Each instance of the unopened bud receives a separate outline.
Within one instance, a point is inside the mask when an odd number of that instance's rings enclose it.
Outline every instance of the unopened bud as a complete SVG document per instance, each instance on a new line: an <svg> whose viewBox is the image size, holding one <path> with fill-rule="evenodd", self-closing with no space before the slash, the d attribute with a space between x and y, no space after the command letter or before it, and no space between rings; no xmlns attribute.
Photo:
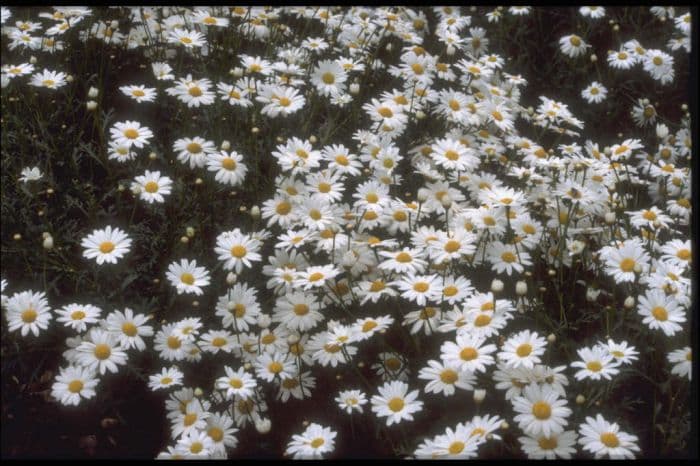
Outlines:
<svg viewBox="0 0 700 466"><path fill-rule="evenodd" d="M150 152L148 158L153 161L157 159L157 154L154 152Z"/></svg>
<svg viewBox="0 0 700 466"><path fill-rule="evenodd" d="M74 81L74 77L72 75L68 75L66 78L66 81L70 83L72 83Z"/></svg>
<svg viewBox="0 0 700 466"><path fill-rule="evenodd" d="M486 390L484 389L476 389L474 392L473 397L474 401L476 404L480 404L485 398L486 394Z"/></svg>
<svg viewBox="0 0 700 466"><path fill-rule="evenodd" d="M385 50L389 52L392 51L393 47L391 42L390 42L386 44L385 49Z"/></svg>
<svg viewBox="0 0 700 466"><path fill-rule="evenodd" d="M352 83L351 85L350 83L349 90L350 94L357 95L359 92L360 91L360 87L358 83Z"/></svg>
<svg viewBox="0 0 700 466"><path fill-rule="evenodd" d="M258 132L260 131L258 127L253 127L252 129L251 127L251 132L254 134L260 133Z"/></svg>
<svg viewBox="0 0 700 466"><path fill-rule="evenodd" d="M616 220L616 216L615 212L607 212L605 215L605 223L609 225L613 225L614 224Z"/></svg>
<svg viewBox="0 0 700 466"><path fill-rule="evenodd" d="M228 140L224 140L221 144L221 149L224 150L228 151L231 147L231 145L229 141Z"/></svg>
<svg viewBox="0 0 700 466"><path fill-rule="evenodd" d="M681 110L685 112L688 111L688 105L684 103L684 104L681 105Z"/></svg>
<svg viewBox="0 0 700 466"><path fill-rule="evenodd" d="M189 226L187 227L186 228L186 235L191 238L195 236L195 230L193 227Z"/></svg>
<svg viewBox="0 0 700 466"><path fill-rule="evenodd" d="M311 135L309 138L309 141L313 144L317 142L317 139L315 135Z"/></svg>
<svg viewBox="0 0 700 466"><path fill-rule="evenodd" d="M499 293L503 290L504 286L503 282L502 281L498 279L494 279L492 282L491 287L491 291L494 293Z"/></svg>
<svg viewBox="0 0 700 466"><path fill-rule="evenodd" d="M293 345L294 345L300 341L300 339L299 335L295 333L291 333L287 338L287 342L290 346Z"/></svg>
<svg viewBox="0 0 700 466"><path fill-rule="evenodd" d="M456 50L454 46L450 44L447 48L446 50L446 54L449 56L453 56L455 54Z"/></svg>
<svg viewBox="0 0 700 466"><path fill-rule="evenodd" d="M615 24L613 27L613 31L616 32L620 31L618 30L620 29L618 24Z"/></svg>
<svg viewBox="0 0 700 466"><path fill-rule="evenodd" d="M32 55L29 60L29 61L31 64L35 64L37 63L37 59L36 57Z"/></svg>
<svg viewBox="0 0 700 466"><path fill-rule="evenodd" d="M624 307L627 309L631 309L634 307L635 303L635 298L631 296L629 296L625 299L624 303Z"/></svg>
<svg viewBox="0 0 700 466"><path fill-rule="evenodd" d="M237 279L237 277L235 273L231 272L229 272L226 277L226 283L229 285L233 285L236 283Z"/></svg>
<svg viewBox="0 0 700 466"><path fill-rule="evenodd" d="M421 203L425 203L429 196L429 192L428 190L424 188L420 188L418 191L416 199Z"/></svg>
<svg viewBox="0 0 700 466"><path fill-rule="evenodd" d="M516 289L516 294L519 296L523 296L527 294L527 283L524 281L518 281L516 284L515 291Z"/></svg>
<svg viewBox="0 0 700 466"><path fill-rule="evenodd" d="M204 392L203 391L200 387L196 387L194 391L194 395L197 397L201 397L202 396Z"/></svg>
<svg viewBox="0 0 700 466"><path fill-rule="evenodd" d="M582 394L578 394L576 397L575 402L576 400L576 404L581 405L586 401L586 399Z"/></svg>
<svg viewBox="0 0 700 466"><path fill-rule="evenodd" d="M638 263L636 263L633 269L634 273L637 274L638 274L642 272L642 266Z"/></svg>
<svg viewBox="0 0 700 466"><path fill-rule="evenodd" d="M599 290L589 287L586 292L586 299L590 302L595 302L600 294L600 290Z"/></svg>
<svg viewBox="0 0 700 466"><path fill-rule="evenodd" d="M244 70L240 67L235 67L229 72L235 77L239 77L243 76Z"/></svg>
<svg viewBox="0 0 700 466"><path fill-rule="evenodd" d="M253 219L259 219L261 215L260 208L256 205L254 205L250 210L250 214Z"/></svg>
<svg viewBox="0 0 700 466"><path fill-rule="evenodd" d="M556 271L554 269L550 269L548 270L548 274L550 277L554 277L556 275Z"/></svg>
<svg viewBox="0 0 700 466"><path fill-rule="evenodd" d="M86 107L88 111L93 111L98 108L97 107L98 105L96 101L90 100L86 102Z"/></svg>
<svg viewBox="0 0 700 466"><path fill-rule="evenodd" d="M197 185L199 185L203 184L203 180L201 178L197 178L195 181L196 186Z"/></svg>
<svg viewBox="0 0 700 466"><path fill-rule="evenodd" d="M592 54L590 57L590 61L593 62L597 62L598 58L596 54Z"/></svg>
<svg viewBox="0 0 700 466"><path fill-rule="evenodd" d="M186 236L182 236L180 239L181 243L186 244L189 242L189 238Z"/></svg>
<svg viewBox="0 0 700 466"><path fill-rule="evenodd" d="M54 244L54 243L53 239L51 235L48 235L44 238L43 243L43 248L47 250L51 250L53 248Z"/></svg>
<svg viewBox="0 0 700 466"><path fill-rule="evenodd" d="M271 318L266 314L260 314L257 319L257 324L259 327L264 329L269 327L271 324Z"/></svg>
<svg viewBox="0 0 700 466"><path fill-rule="evenodd" d="M99 90L98 89L94 87L90 87L88 93L88 97L92 99L96 98L99 94Z"/></svg>
<svg viewBox="0 0 700 466"><path fill-rule="evenodd" d="M426 118L426 114L421 110L418 110L416 113L416 117L418 120L422 120Z"/></svg>
<svg viewBox="0 0 700 466"><path fill-rule="evenodd" d="M271 428L271 423L270 419L266 418L262 418L255 421L255 427L257 431L261 434L266 434L270 432Z"/></svg>
<svg viewBox="0 0 700 466"><path fill-rule="evenodd" d="M499 427L503 430L507 430L509 428L509 424L505 420L501 422Z"/></svg>
<svg viewBox="0 0 700 466"><path fill-rule="evenodd" d="M556 342L556 335L554 333L550 333L547 337L547 339L549 343L553 343Z"/></svg>
<svg viewBox="0 0 700 466"><path fill-rule="evenodd" d="M451 196L448 195L450 194L445 194L440 200L442 206L446 209L447 209L452 205L452 201Z"/></svg>

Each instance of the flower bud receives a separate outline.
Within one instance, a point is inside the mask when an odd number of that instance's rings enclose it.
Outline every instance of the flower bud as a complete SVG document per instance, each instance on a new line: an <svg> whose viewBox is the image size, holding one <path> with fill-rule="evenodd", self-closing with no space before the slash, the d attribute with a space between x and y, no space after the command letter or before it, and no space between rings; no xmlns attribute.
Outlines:
<svg viewBox="0 0 700 466"><path fill-rule="evenodd" d="M681 110L684 112L688 111L688 105L684 103L684 104L681 105Z"/></svg>
<svg viewBox="0 0 700 466"><path fill-rule="evenodd" d="M197 185L199 185L203 184L203 180L201 178L197 178L195 181L196 186Z"/></svg>
<svg viewBox="0 0 700 466"><path fill-rule="evenodd" d="M16 241L18 241L22 239L22 235L18 233L16 233L13 235L13 239Z"/></svg>
<svg viewBox="0 0 700 466"><path fill-rule="evenodd" d="M113 29L117 29L119 26L119 22L116 20L112 20L110 23L110 28Z"/></svg>
<svg viewBox="0 0 700 466"><path fill-rule="evenodd" d="M635 303L635 299L633 296L629 296L625 299L624 303L624 307L627 309L631 309L634 307Z"/></svg>
<svg viewBox="0 0 700 466"><path fill-rule="evenodd" d="M492 282L491 287L491 291L494 293L499 293L503 290L504 286L504 283L500 280L495 278Z"/></svg>
<svg viewBox="0 0 700 466"><path fill-rule="evenodd" d="M556 335L554 333L550 333L547 337L547 341L550 343L552 343L556 342Z"/></svg>
<svg viewBox="0 0 700 466"><path fill-rule="evenodd" d="M193 227L189 226L187 227L186 228L186 235L190 238L194 237L195 235L195 230Z"/></svg>
<svg viewBox="0 0 700 466"><path fill-rule="evenodd" d="M633 269L634 273L637 274L638 274L642 272L642 266L638 263L636 263Z"/></svg>
<svg viewBox="0 0 700 466"><path fill-rule="evenodd" d="M189 242L189 238L186 236L182 236L180 239L181 243L186 244Z"/></svg>
<svg viewBox="0 0 700 466"><path fill-rule="evenodd" d="M456 50L454 46L450 44L447 48L446 50L446 54L449 56L453 56L455 54Z"/></svg>
<svg viewBox="0 0 700 466"><path fill-rule="evenodd" d="M605 215L605 223L609 225L613 225L614 224L616 220L616 216L615 212L607 212Z"/></svg>
<svg viewBox="0 0 700 466"><path fill-rule="evenodd" d="M287 342L290 346L293 345L294 345L300 341L300 338L298 334L296 333L290 333L288 337L287 338Z"/></svg>
<svg viewBox="0 0 700 466"><path fill-rule="evenodd" d="M33 54L28 61L32 64L36 64L37 63L37 59Z"/></svg>
<svg viewBox="0 0 700 466"><path fill-rule="evenodd" d="M226 283L231 286L235 284L237 280L237 277L235 273L231 272L229 272L226 277Z"/></svg>
<svg viewBox="0 0 700 466"><path fill-rule="evenodd" d="M507 430L509 427L509 425L505 420L501 422L499 427L503 430Z"/></svg>
<svg viewBox="0 0 700 466"><path fill-rule="evenodd" d="M51 250L54 246L54 241L51 235L48 235L44 237L43 244L43 248L47 250Z"/></svg>
<svg viewBox="0 0 700 466"><path fill-rule="evenodd" d="M429 196L429 192L428 190L424 188L420 188L418 191L417 196L417 200L421 203L425 203Z"/></svg>
<svg viewBox="0 0 700 466"><path fill-rule="evenodd" d="M515 291L516 289L516 294L519 296L523 296L527 294L527 283L524 281L518 281L516 284Z"/></svg>
<svg viewBox="0 0 700 466"><path fill-rule="evenodd" d="M590 302L595 302L600 294L600 290L595 289L591 287L588 287L586 293L586 299Z"/></svg>
<svg viewBox="0 0 700 466"><path fill-rule="evenodd" d="M266 314L260 314L257 319L257 324L259 327L263 329L268 328L271 324L271 318Z"/></svg>
<svg viewBox="0 0 700 466"><path fill-rule="evenodd" d="M309 141L313 144L315 144L317 141L317 139L315 135L311 135L309 138Z"/></svg>
<svg viewBox="0 0 700 466"><path fill-rule="evenodd" d="M88 93L88 97L92 99L96 98L99 94L99 90L98 89L94 87L90 87Z"/></svg>
<svg viewBox="0 0 700 466"><path fill-rule="evenodd" d="M390 42L386 44L385 49L388 52L392 51L393 47L391 42Z"/></svg>
<svg viewBox="0 0 700 466"><path fill-rule="evenodd" d="M72 83L74 80L74 79L73 75L68 74L70 75L66 76L66 80L68 83Z"/></svg>
<svg viewBox="0 0 700 466"><path fill-rule="evenodd" d="M234 67L230 72L233 76L238 78L243 76L244 71L243 68L239 67Z"/></svg>
<svg viewBox="0 0 700 466"><path fill-rule="evenodd" d="M194 391L194 395L197 397L201 397L202 396L204 392L203 391L200 387L196 387Z"/></svg>
<svg viewBox="0 0 700 466"><path fill-rule="evenodd" d="M360 89L360 87L358 83L352 83L351 85L350 83L349 90L350 94L355 95L356 95L359 93Z"/></svg>
<svg viewBox="0 0 700 466"><path fill-rule="evenodd" d="M473 398L475 403L480 404L484 399L486 395L486 390L484 389L476 389L473 394Z"/></svg>
<svg viewBox="0 0 700 466"><path fill-rule="evenodd" d="M596 54L592 54L590 57L590 61L594 63L597 62L598 58Z"/></svg>
<svg viewBox="0 0 700 466"><path fill-rule="evenodd" d="M153 161L157 159L157 154L154 152L150 152L149 155L149 159Z"/></svg>
<svg viewBox="0 0 700 466"><path fill-rule="evenodd" d="M228 140L224 140L221 144L221 149L226 151L230 150L231 146L230 142Z"/></svg>
<svg viewBox="0 0 700 466"><path fill-rule="evenodd" d="M88 111L93 111L97 109L97 102L92 100L88 100L86 104L86 107Z"/></svg>
<svg viewBox="0 0 700 466"><path fill-rule="evenodd" d="M450 197L449 194L445 194L440 200L441 204L445 209L449 209L451 207L452 203L451 195Z"/></svg>
<svg viewBox="0 0 700 466"><path fill-rule="evenodd" d="M255 421L255 427L257 431L261 434L266 434L270 432L271 428L271 423L270 419L266 418L262 418Z"/></svg>
<svg viewBox="0 0 700 466"><path fill-rule="evenodd" d="M258 127L253 127L252 129L251 127L251 132L254 134L260 133L258 132L260 131Z"/></svg>
<svg viewBox="0 0 700 466"><path fill-rule="evenodd" d="M663 123L659 123L656 127L656 133L657 137L661 139L665 138L669 134L669 130L667 126Z"/></svg>
<svg viewBox="0 0 700 466"><path fill-rule="evenodd" d="M575 400L576 402L576 404L581 405L586 401L586 399L582 394L578 394Z"/></svg>

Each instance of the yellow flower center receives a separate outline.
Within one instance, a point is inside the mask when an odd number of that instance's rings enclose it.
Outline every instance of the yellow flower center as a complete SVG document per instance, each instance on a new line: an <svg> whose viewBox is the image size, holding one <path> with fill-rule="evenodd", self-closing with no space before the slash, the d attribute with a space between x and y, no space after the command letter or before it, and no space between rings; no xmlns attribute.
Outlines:
<svg viewBox="0 0 700 466"><path fill-rule="evenodd" d="M458 251L461 247L461 243L457 241L453 240L448 240L450 241L447 241L444 247L444 250L449 253L453 253Z"/></svg>
<svg viewBox="0 0 700 466"><path fill-rule="evenodd" d="M362 332L368 332L377 327L378 323L372 320L368 320L370 321L365 322L362 327Z"/></svg>
<svg viewBox="0 0 700 466"><path fill-rule="evenodd" d="M173 379L169 377L163 377L160 381L161 384L164 385L168 385L172 383L173 381Z"/></svg>
<svg viewBox="0 0 700 466"><path fill-rule="evenodd" d="M208 436L215 442L221 442L224 436L223 430L216 426L210 428L207 432Z"/></svg>
<svg viewBox="0 0 700 466"><path fill-rule="evenodd" d="M309 306L303 303L300 303L295 305L294 304L293 311L297 316L302 316L308 314L309 310Z"/></svg>
<svg viewBox="0 0 700 466"><path fill-rule="evenodd" d="M221 337L216 337L211 341L212 346L217 347L217 348L220 347L224 346L227 342L227 341L225 338Z"/></svg>
<svg viewBox="0 0 700 466"><path fill-rule="evenodd" d="M399 222L405 222L407 219L408 218L405 212L403 211L395 211L393 215L393 219Z"/></svg>
<svg viewBox="0 0 700 466"><path fill-rule="evenodd" d="M55 85L55 81L50 79L48 79L42 81L42 84L47 87L52 87Z"/></svg>
<svg viewBox="0 0 700 466"><path fill-rule="evenodd" d="M661 57L657 56L655 56L652 61L653 61L654 65L659 66L661 66L663 63L663 61Z"/></svg>
<svg viewBox="0 0 700 466"><path fill-rule="evenodd" d="M247 249L244 246L240 245L236 245L231 248L230 252L232 256L237 258L239 259L245 257L247 253Z"/></svg>
<svg viewBox="0 0 700 466"><path fill-rule="evenodd" d="M449 453L455 455L461 453L465 447L465 443L460 441L456 441L452 443L451 444L448 449Z"/></svg>
<svg viewBox="0 0 700 466"><path fill-rule="evenodd" d="M318 272L315 272L311 274L308 279L311 282L315 282L320 280L324 278L324 276L322 273Z"/></svg>
<svg viewBox="0 0 700 466"><path fill-rule="evenodd" d="M72 380L68 385L68 390L72 393L80 393L84 386L83 382L80 380Z"/></svg>
<svg viewBox="0 0 700 466"><path fill-rule="evenodd" d="M455 99L450 99L450 100L448 103L449 106L452 111L459 111L461 107L460 106L460 102Z"/></svg>
<svg viewBox="0 0 700 466"><path fill-rule="evenodd" d="M378 292L383 290L384 288L385 290L385 283L381 280L376 280L371 283L370 287L370 291L374 292Z"/></svg>
<svg viewBox="0 0 700 466"><path fill-rule="evenodd" d="M105 344L98 344L95 346L94 353L95 357L100 360L105 360L109 358L111 354L111 349L109 345Z"/></svg>
<svg viewBox="0 0 700 466"><path fill-rule="evenodd" d="M217 23L217 21L215 18L211 17L207 17L203 19L203 23L211 25L213 25Z"/></svg>
<svg viewBox="0 0 700 466"><path fill-rule="evenodd" d="M132 91L132 95L136 97L141 97L145 96L145 92L139 89L135 89Z"/></svg>
<svg viewBox="0 0 700 466"><path fill-rule="evenodd" d="M182 43L187 44L191 44L193 41L188 37L181 37L180 40Z"/></svg>
<svg viewBox="0 0 700 466"><path fill-rule="evenodd" d="M448 384L453 384L458 380L458 376L457 372L451 369L444 369L440 374L440 379L443 383Z"/></svg>
<svg viewBox="0 0 700 466"><path fill-rule="evenodd" d="M201 89L197 86L193 86L192 88L191 86L188 90L189 95L193 97L198 97L202 96L203 93Z"/></svg>
<svg viewBox="0 0 700 466"><path fill-rule="evenodd" d="M622 271L628 273L626 272L631 272L633 271L636 264L635 260L631 258L625 258L620 262L619 266Z"/></svg>
<svg viewBox="0 0 700 466"><path fill-rule="evenodd" d="M504 117L503 116L500 112L496 111L493 111L491 114L493 118L497 121L503 121Z"/></svg>
<svg viewBox="0 0 700 466"><path fill-rule="evenodd" d="M73 311L70 316L72 320L81 320L85 318L86 317L86 313L82 310L75 310L77 311Z"/></svg>
<svg viewBox="0 0 700 466"><path fill-rule="evenodd" d="M395 358L391 357L393 358L388 358L385 362L386 365L388 369L395 372L401 368L401 362L399 359Z"/></svg>
<svg viewBox="0 0 700 466"><path fill-rule="evenodd" d="M144 190L149 193L155 193L158 191L159 187L157 183L153 181L148 181L144 186Z"/></svg>
<svg viewBox="0 0 700 466"><path fill-rule="evenodd" d="M171 349L178 349L181 347L181 343L179 338L175 336L169 336L167 339L167 346Z"/></svg>
<svg viewBox="0 0 700 466"><path fill-rule="evenodd" d="M469 347L465 347L467 348L463 348L460 352L460 358L465 361L470 361L476 359L478 356L478 352L475 348Z"/></svg>
<svg viewBox="0 0 700 466"><path fill-rule="evenodd" d="M269 333L264 336L261 339L262 344L266 345L270 345L276 341L276 337L273 333Z"/></svg>
<svg viewBox="0 0 700 466"><path fill-rule="evenodd" d="M323 438L319 437L317 438L315 438L310 444L311 447L314 448L318 448L322 446L325 442L325 441Z"/></svg>
<svg viewBox="0 0 700 466"><path fill-rule="evenodd" d="M651 311L651 313L655 319L662 322L667 320L668 318L668 313L667 311L664 307L660 306L655 306Z"/></svg>
<svg viewBox="0 0 700 466"><path fill-rule="evenodd" d="M590 89L590 94L593 95L598 95L599 93L599 92L598 88L594 87Z"/></svg>
<svg viewBox="0 0 700 466"><path fill-rule="evenodd" d="M455 296L458 292L458 288L452 285L448 285L450 286L445 287L443 291L443 294L448 297L450 297Z"/></svg>
<svg viewBox="0 0 700 466"><path fill-rule="evenodd" d="M417 292L421 293L425 293L429 288L429 284L426 282L418 282L414 284L413 289Z"/></svg>
<svg viewBox="0 0 700 466"><path fill-rule="evenodd" d="M425 320L426 320L435 316L436 314L436 310L432 307L425 307L421 312L419 316L420 319Z"/></svg>
<svg viewBox="0 0 700 466"><path fill-rule="evenodd" d="M134 139L138 138L139 134L138 130L131 128L124 130L123 134L126 138L130 139Z"/></svg>
<svg viewBox="0 0 700 466"><path fill-rule="evenodd" d="M578 36L574 35L573 34L570 38L570 43L575 47L579 47L581 44L581 40Z"/></svg>
<svg viewBox="0 0 700 466"><path fill-rule="evenodd" d="M244 304L240 303L236 303L234 307L234 311L233 312L236 318L240 318L244 316L246 311L246 307Z"/></svg>
<svg viewBox="0 0 700 466"><path fill-rule="evenodd" d="M615 448L619 446L619 440L616 434L611 432L607 432L600 435L600 440L606 447L611 448Z"/></svg>
<svg viewBox="0 0 700 466"><path fill-rule="evenodd" d="M512 252L508 251L501 253L501 258L504 262L511 263L516 261L516 256Z"/></svg>
<svg viewBox="0 0 700 466"><path fill-rule="evenodd" d="M281 201L276 207L276 213L280 215L285 216L290 213L292 207L290 203L286 201Z"/></svg>
<svg viewBox="0 0 700 466"><path fill-rule="evenodd" d="M126 322L122 325L122 329L123 333L130 337L137 335L138 330L136 326L131 322Z"/></svg>
<svg viewBox="0 0 700 466"><path fill-rule="evenodd" d="M283 370L283 365L276 361L272 361L268 366L268 370L272 373L277 374Z"/></svg>
<svg viewBox="0 0 700 466"><path fill-rule="evenodd" d="M549 437L544 437L544 436L539 438L538 443L539 447L544 450L551 450L555 449L558 445L557 439L555 436Z"/></svg>
<svg viewBox="0 0 700 466"><path fill-rule="evenodd" d="M194 281L194 278L192 274L186 272L182 274L180 278L182 283L184 283L188 285L193 285Z"/></svg>
<svg viewBox="0 0 700 466"><path fill-rule="evenodd" d="M539 401L534 403L532 409L532 414L538 419L542 420L549 419L551 415L551 406L547 403L543 401Z"/></svg>
<svg viewBox="0 0 700 466"><path fill-rule="evenodd" d="M532 346L531 345L527 343L522 343L524 344L519 345L517 349L516 350L516 354L520 357L524 358L531 354L532 350Z"/></svg>
<svg viewBox="0 0 700 466"><path fill-rule="evenodd" d="M232 158L228 157L224 157L221 162L221 166L225 169L230 171L235 170L237 166L236 161Z"/></svg>
<svg viewBox="0 0 700 466"><path fill-rule="evenodd" d="M341 350L340 346L339 345L331 344L325 344L324 346L324 350L329 353L336 353Z"/></svg>
<svg viewBox="0 0 700 466"><path fill-rule="evenodd" d="M679 259L684 260L689 260L691 256L691 254L690 250L686 249L681 249L677 251L676 255Z"/></svg>
<svg viewBox="0 0 700 466"><path fill-rule="evenodd" d="M411 68L416 75L422 75L424 72L424 67L419 63L415 63L411 65Z"/></svg>
<svg viewBox="0 0 700 466"><path fill-rule="evenodd" d="M239 389L243 387L243 383L241 379L235 378L233 378L229 380L229 384L232 388L237 389Z"/></svg>
<svg viewBox="0 0 700 466"><path fill-rule="evenodd" d="M381 116L385 118L389 118L393 117L393 113L391 109L387 107L380 107L377 111Z"/></svg>
<svg viewBox="0 0 700 466"><path fill-rule="evenodd" d="M402 410L403 409L405 404L403 399L398 397L396 397L389 400L388 405L389 409L394 412L398 412Z"/></svg>
<svg viewBox="0 0 700 466"><path fill-rule="evenodd" d="M400 263L408 263L412 261L412 259L411 255L405 252L400 252L395 258L395 260Z"/></svg>
<svg viewBox="0 0 700 466"><path fill-rule="evenodd" d="M474 324L474 326L479 327L481 327L489 325L492 319L488 314L481 314L475 319Z"/></svg>
<svg viewBox="0 0 700 466"><path fill-rule="evenodd" d="M190 447L190 451L192 454L196 454L200 453L203 449L203 445L201 442L195 441L197 442L193 442Z"/></svg>
<svg viewBox="0 0 700 466"><path fill-rule="evenodd" d="M191 142L186 146L186 150L191 153L196 154L201 153L202 149L201 145L195 142Z"/></svg>

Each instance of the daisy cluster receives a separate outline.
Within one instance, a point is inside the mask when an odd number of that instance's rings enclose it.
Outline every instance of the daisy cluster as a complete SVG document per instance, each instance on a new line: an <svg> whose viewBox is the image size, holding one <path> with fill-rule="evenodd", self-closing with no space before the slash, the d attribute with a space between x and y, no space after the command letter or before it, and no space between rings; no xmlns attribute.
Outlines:
<svg viewBox="0 0 700 466"><path fill-rule="evenodd" d="M157 278L167 280L169 296L183 307L155 319L154 312L79 302L53 307L45 291L19 290L1 298L7 329L31 340L54 324L71 330L51 392L56 401L72 406L99 395L103 376L123 370L141 352L152 353L161 366L147 378L149 387L164 394L171 441L158 458L226 458L236 451L243 429L265 436L277 424L269 405L303 406L304 427L290 437L283 454L299 459L331 456L350 422L374 423L385 438L399 439L398 427L413 431L393 453L423 458L473 458L502 444L531 458L632 458L641 451L634 424L590 397L642 368L651 341L664 351L666 370L685 384L691 379L690 318L690 118L671 123L642 96L630 105L631 132L608 142L597 141L573 106L542 94L533 107L521 99L532 77L513 73L509 57L495 52L487 32L534 14L531 7L498 8L478 16L465 7L399 8L217 7L124 8L129 21L104 21L90 8L56 7L35 22L12 18L12 10L2 7L3 32L10 50L53 54L70 45L60 39L74 29L73 40L137 51L149 60L148 77L136 82L123 75L115 85L133 115L104 127L105 163L130 170L133 201L153 210L179 202L189 175L226 189L244 188L261 157L273 166L274 189L249 209L253 227L215 222L213 240L200 255L171 254ZM633 37L601 56L614 74L639 66L661 89L674 81L674 68L690 49L690 13L655 6L650 12L669 23L672 36L664 50L646 48ZM264 121L275 149L253 154L244 142L219 139L198 119L199 130L163 142L154 125L139 117L142 107L165 102L188 115L233 111L255 134ZM83 262L109 270L138 256L134 228L116 221L86 228L80 243ZM2 87L29 85L62 93L74 81L66 70L39 69L35 60L2 66ZM222 77L182 66L183 61L204 62L238 35L257 45L258 54L231 49L232 70ZM305 119L319 106L348 118L322 137L301 130ZM560 38L560 52L572 61L591 56L595 48L581 31ZM601 103L610 93L604 82L594 81L580 93L589 104ZM584 24L606 21L605 7L581 7L576 13ZM39 167L24 169L20 182L38 182L43 176ZM203 381L197 371L203 360L215 362L216 371ZM595 331L584 337L576 331L593 319ZM169 163L152 165L156 151L164 152ZM89 90L88 110L104 90ZM327 425L326 409L336 410L337 424ZM298 133L275 131L291 122ZM318 35L304 36L305 25L313 25ZM43 246L51 251L54 239L48 234ZM325 394L332 409L317 402ZM212 307L198 305L211 296Z"/></svg>

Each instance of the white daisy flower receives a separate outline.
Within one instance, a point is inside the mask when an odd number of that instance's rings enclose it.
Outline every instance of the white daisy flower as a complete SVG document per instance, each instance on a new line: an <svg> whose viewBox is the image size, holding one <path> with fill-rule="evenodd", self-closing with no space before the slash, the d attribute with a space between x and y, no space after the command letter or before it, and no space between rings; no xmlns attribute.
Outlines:
<svg viewBox="0 0 700 466"><path fill-rule="evenodd" d="M210 284L210 279L209 272L203 267L197 267L196 259L191 261L182 258L179 263L175 261L169 265L166 277L170 280L172 285L176 287L178 294L187 293L194 293L196 296L204 294L201 288Z"/></svg>
<svg viewBox="0 0 700 466"><path fill-rule="evenodd" d="M408 392L408 384L400 381L388 382L378 388L379 394L373 396L371 400L372 410L378 417L387 417L386 425L390 426L395 423L399 423L403 420L413 420L413 414L422 410L423 402L417 399L419 391L415 390Z"/></svg>

